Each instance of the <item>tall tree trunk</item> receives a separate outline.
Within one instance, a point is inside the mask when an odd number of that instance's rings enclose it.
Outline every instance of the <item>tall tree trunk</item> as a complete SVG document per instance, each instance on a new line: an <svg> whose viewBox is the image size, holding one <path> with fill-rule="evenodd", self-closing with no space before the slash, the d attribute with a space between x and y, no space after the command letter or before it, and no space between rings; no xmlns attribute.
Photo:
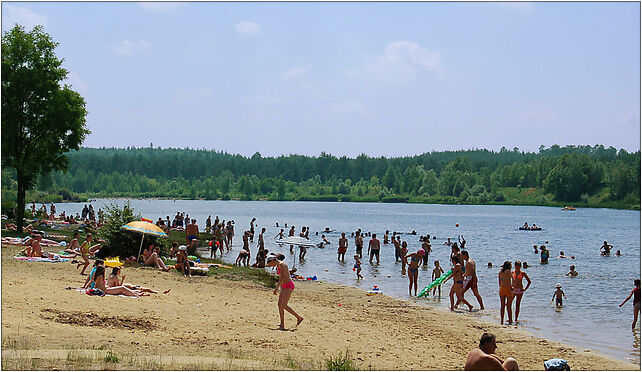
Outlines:
<svg viewBox="0 0 642 372"><path fill-rule="evenodd" d="M17 170L17 201L16 220L17 232L22 234L23 230L23 223L25 208L25 201L26 193L24 175L23 177L22 171Z"/></svg>

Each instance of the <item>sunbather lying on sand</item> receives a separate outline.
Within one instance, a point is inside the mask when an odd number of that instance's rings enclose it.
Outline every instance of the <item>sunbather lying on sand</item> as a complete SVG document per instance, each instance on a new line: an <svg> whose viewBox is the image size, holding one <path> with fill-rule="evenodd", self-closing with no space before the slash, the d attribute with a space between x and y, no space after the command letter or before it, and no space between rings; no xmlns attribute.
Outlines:
<svg viewBox="0 0 642 372"><path fill-rule="evenodd" d="M122 275L122 279L121 277L120 281L118 276L122 272L121 267L114 267L111 274L107 280L107 285L106 283L107 288L123 286L131 290L157 294L159 292L149 288L134 285L129 283L124 283L125 275ZM170 289L168 289L162 293L166 294L169 293Z"/></svg>
<svg viewBox="0 0 642 372"><path fill-rule="evenodd" d="M144 296L145 295L142 291L138 291L132 290L124 286L107 287L105 279L105 268L101 266L97 266L93 281L92 282L92 288L96 288L102 290L105 294L118 295L122 295L136 297Z"/></svg>

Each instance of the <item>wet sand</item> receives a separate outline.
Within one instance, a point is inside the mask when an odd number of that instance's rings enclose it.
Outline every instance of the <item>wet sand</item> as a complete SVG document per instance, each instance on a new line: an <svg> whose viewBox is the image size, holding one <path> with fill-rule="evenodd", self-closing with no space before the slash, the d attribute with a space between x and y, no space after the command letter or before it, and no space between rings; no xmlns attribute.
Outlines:
<svg viewBox="0 0 642 372"><path fill-rule="evenodd" d="M535 337L515 327L489 323L466 314L419 306L386 296L366 296L362 290L327 283L297 282L290 305L306 319L295 329L295 318L286 313L286 331L277 330L279 320L275 296L271 289L252 282L205 277L184 278L175 272L165 273L149 268L125 267L126 281L161 291L171 287L171 292L138 299L112 296L94 297L64 288L81 286L84 279L71 263L31 263L12 259L19 247L2 247L2 360L5 368L12 359L38 358L47 361L46 366L64 368L70 350L92 350L102 356L107 349L119 355L143 356L157 359L159 368L229 369L326 369L324 361L347 351L359 369L393 370L462 369L468 352L476 347L482 332L493 332L497 338L497 356L516 358L522 369L543 370L543 360L558 357L566 359L573 370L640 370L638 365L612 359L593 352Z"/></svg>

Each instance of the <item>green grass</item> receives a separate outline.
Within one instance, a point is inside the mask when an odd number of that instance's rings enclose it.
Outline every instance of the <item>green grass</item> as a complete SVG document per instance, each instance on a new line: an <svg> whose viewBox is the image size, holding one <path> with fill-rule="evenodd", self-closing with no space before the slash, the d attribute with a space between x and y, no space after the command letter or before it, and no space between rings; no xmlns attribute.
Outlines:
<svg viewBox="0 0 642 372"><path fill-rule="evenodd" d="M347 350L344 354L340 353L335 357L325 358L325 369L332 371L338 371L357 370L356 363L349 354Z"/></svg>

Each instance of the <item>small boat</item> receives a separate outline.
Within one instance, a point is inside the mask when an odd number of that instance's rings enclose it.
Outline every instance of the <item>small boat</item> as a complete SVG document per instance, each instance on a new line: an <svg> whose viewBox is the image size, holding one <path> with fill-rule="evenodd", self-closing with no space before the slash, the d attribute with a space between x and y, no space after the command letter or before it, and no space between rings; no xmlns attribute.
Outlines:
<svg viewBox="0 0 642 372"><path fill-rule="evenodd" d="M519 230L526 231L540 231L543 229L540 227L533 228L531 227L527 228L523 227L519 227Z"/></svg>
<svg viewBox="0 0 642 372"><path fill-rule="evenodd" d="M562 208L562 210L574 211L577 209L571 206L564 206L566 207Z"/></svg>

